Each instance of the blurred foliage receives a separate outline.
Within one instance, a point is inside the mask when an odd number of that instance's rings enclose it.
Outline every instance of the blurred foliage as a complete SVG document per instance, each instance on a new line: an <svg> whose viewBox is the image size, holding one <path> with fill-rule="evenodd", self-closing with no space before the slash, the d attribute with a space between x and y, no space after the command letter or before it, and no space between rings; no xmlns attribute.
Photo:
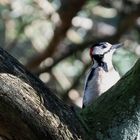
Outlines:
<svg viewBox="0 0 140 140"><path fill-rule="evenodd" d="M88 47L93 43L100 41L108 41L112 43L124 42L124 48L118 50L113 59L114 64L117 70L123 75L132 67L137 59L140 55L140 7L140 0L100 0L102 1L94 0L89 0L84 4L79 0L79 5L83 6L81 10L72 15L74 7L71 0L67 0L16 0L12 1L8 0L0 0L0 45L12 55L17 58L20 62L25 65L34 58L32 57L41 54L47 48L55 36L57 43L53 45L54 50L41 63L37 68L32 69L33 72L38 75L41 80L53 89L57 91L58 96L68 102L81 106L81 101L85 75L91 64L88 52ZM67 23L68 25L69 29L62 30ZM68 8L71 4L72 10ZM56 29L61 29L58 33ZM69 22L69 16L72 16ZM68 17L63 17L64 15Z"/></svg>

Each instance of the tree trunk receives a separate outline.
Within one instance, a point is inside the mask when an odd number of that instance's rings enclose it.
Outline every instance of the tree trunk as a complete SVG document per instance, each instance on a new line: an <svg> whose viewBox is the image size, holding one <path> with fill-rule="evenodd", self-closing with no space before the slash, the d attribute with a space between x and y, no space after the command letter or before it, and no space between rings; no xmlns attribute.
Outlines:
<svg viewBox="0 0 140 140"><path fill-rule="evenodd" d="M24 67L20 64L12 57L7 53L0 48L0 136L4 136L8 139L13 140L44 140L49 139L47 140L55 139L59 140L74 139L78 140L84 138L84 130L76 116L75 111L70 107L61 102L51 91L51 90L44 85L40 80L23 68Z"/></svg>
<svg viewBox="0 0 140 140"><path fill-rule="evenodd" d="M140 58L137 62L133 69L128 72L119 82L108 91L99 98L90 106L82 110L78 113L75 109L71 107L66 105L55 96L52 91L48 88L36 77L29 72L20 64L12 57L7 53L0 48L0 135L3 139L14 140L49 140L53 139L62 140L67 140L71 139L77 140L79 139L84 140L88 140L92 139L97 140L139 140L140 138L139 130L140 120L140 85L139 87L140 79Z"/></svg>

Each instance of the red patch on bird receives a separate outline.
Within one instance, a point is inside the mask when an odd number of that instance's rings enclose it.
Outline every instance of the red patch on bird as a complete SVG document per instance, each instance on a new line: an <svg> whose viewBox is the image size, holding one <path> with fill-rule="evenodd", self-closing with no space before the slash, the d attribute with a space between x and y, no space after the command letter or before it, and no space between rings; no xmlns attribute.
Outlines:
<svg viewBox="0 0 140 140"><path fill-rule="evenodd" d="M93 47L91 47L90 50L90 56L92 60L93 57Z"/></svg>

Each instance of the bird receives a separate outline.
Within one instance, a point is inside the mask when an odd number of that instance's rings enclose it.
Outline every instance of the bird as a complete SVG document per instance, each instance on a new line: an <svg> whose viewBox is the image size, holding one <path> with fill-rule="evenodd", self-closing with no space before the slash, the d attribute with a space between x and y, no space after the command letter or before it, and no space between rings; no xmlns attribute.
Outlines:
<svg viewBox="0 0 140 140"><path fill-rule="evenodd" d="M90 48L90 56L92 63L92 65L86 77L84 88L83 103L83 104L82 108L86 107L90 105L101 95L110 88L120 79L120 75L119 74L115 69L112 63L112 57L115 51L123 45L122 43L116 44L113 45L107 42L102 42L94 44Z"/></svg>

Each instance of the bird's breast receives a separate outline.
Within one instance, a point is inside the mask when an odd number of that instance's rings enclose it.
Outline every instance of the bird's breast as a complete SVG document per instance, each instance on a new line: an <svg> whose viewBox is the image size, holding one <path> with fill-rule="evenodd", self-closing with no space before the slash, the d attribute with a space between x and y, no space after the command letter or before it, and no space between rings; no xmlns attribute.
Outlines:
<svg viewBox="0 0 140 140"><path fill-rule="evenodd" d="M116 69L110 69L110 71L108 72L106 72L102 69L104 68L99 67L94 70L94 74L87 83L84 95L84 103L85 105L88 104L92 103L94 99L95 100L98 97L103 93L113 86L120 78L119 74L114 70Z"/></svg>
<svg viewBox="0 0 140 140"><path fill-rule="evenodd" d="M113 69L113 68L108 71L110 72L106 72L100 67L96 69L95 72L95 78L92 79L94 79L93 83L95 82L97 86L98 84L98 89L99 95L106 91L114 85L120 78L119 74L117 74L119 73L114 70L116 69Z"/></svg>

